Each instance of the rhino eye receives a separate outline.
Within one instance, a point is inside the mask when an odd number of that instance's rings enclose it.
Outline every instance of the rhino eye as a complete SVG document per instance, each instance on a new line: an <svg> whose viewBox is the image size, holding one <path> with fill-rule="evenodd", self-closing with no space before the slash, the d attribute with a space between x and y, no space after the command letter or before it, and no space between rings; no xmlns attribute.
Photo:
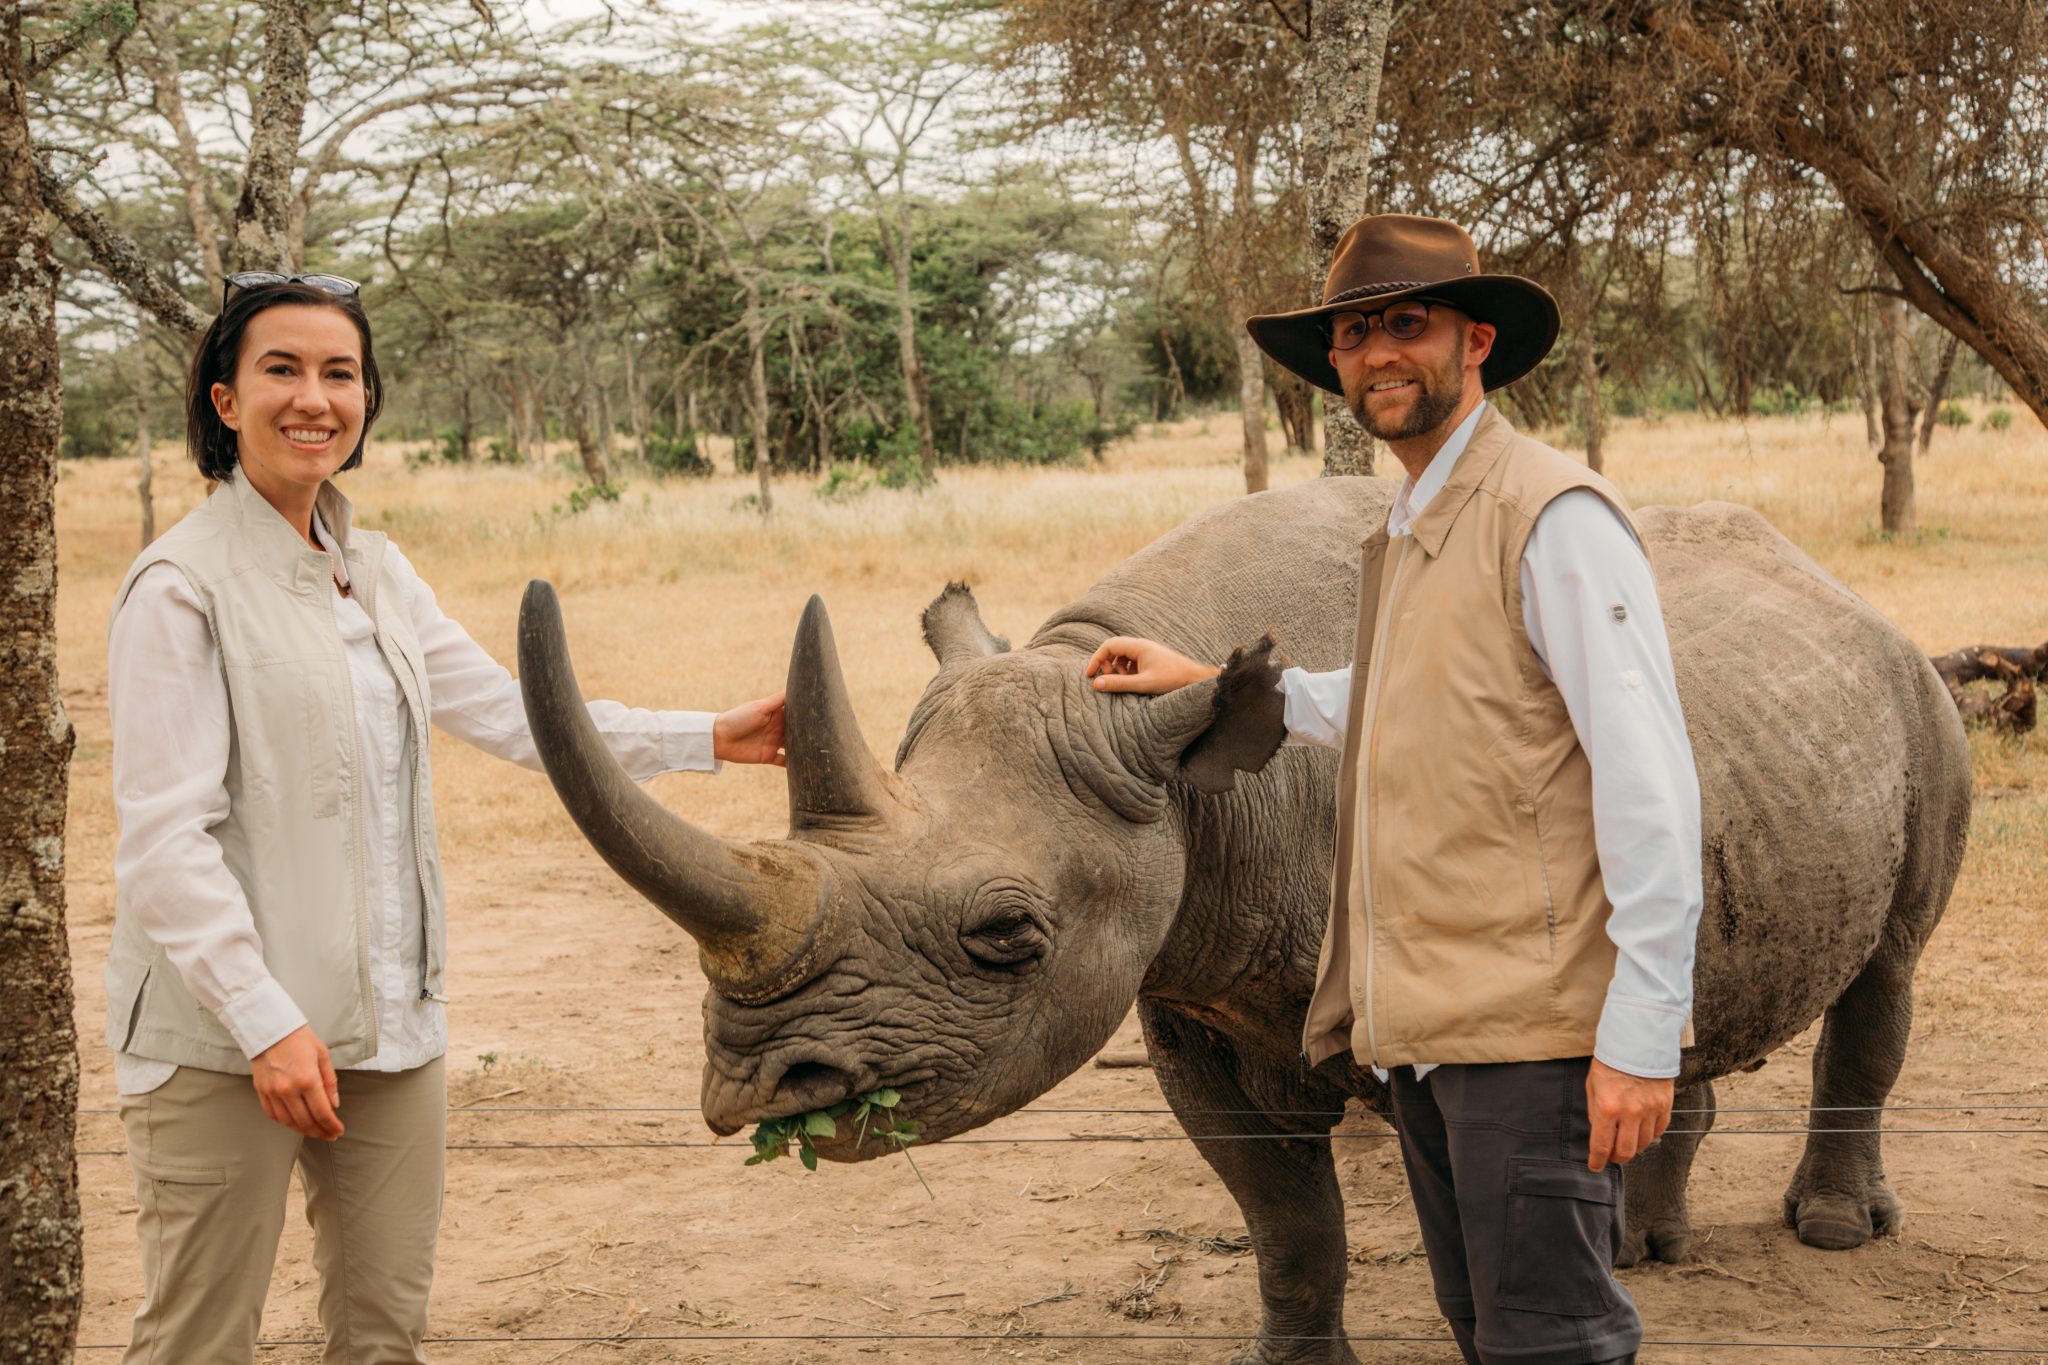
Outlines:
<svg viewBox="0 0 2048 1365"><path fill-rule="evenodd" d="M962 941L967 951L980 962L992 966L1014 968L1023 966L1042 956L1048 946L1046 935L1036 919L1026 909L1006 908L964 935Z"/></svg>

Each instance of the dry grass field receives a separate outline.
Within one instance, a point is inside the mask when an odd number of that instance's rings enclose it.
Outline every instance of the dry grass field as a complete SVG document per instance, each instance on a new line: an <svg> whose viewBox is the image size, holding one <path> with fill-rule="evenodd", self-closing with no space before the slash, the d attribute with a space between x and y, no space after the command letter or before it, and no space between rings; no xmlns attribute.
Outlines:
<svg viewBox="0 0 2048 1365"><path fill-rule="evenodd" d="M919 1154L934 1202L895 1159L806 1176L791 1163L748 1171L740 1147L453 1153L436 1299L436 1335L530 1339L440 1346L446 1361L900 1359L1225 1360L1228 1343L1073 1340L1094 1333L1247 1334L1258 1320L1251 1264L1199 1239L1240 1230L1233 1205L1185 1142L940 1146ZM1229 416L1153 431L1114 448L1100 467L952 472L924 494L876 490L836 503L784 482L771 520L738 503L752 483L734 476L668 484L628 471L622 500L568 513L568 470L407 468L389 447L344 479L365 523L390 532L479 642L509 661L521 587L544 576L560 588L585 692L644 705L712 709L779 688L795 620L811 592L826 598L869 745L886 758L934 666L919 639L917 613L949 578L972 583L991 629L1018 638L1140 545L1240 489ZM436 782L451 900L451 1076L463 1104L685 1108L696 1103L701 979L686 940L618 884L580 841L545 782L448 742L436 749ZM2029 1348L2048 1362L2048 1134L2035 1115L1954 1111L1901 1115L1893 1127L2024 1127L2023 1135L1897 1134L1887 1162L1909 1211L1905 1237L1842 1256L1809 1251L1777 1224L1777 1197L1798 1150L1790 1136L1710 1138L1694 1175L1694 1216L1709 1235L1698 1264L1630 1272L1654 1341L1757 1339ZM1753 505L1932 653L1979 642L2035 644L2048 634L2048 436L2024 413L2010 433L1941 432L1919 472L1920 535L1894 542L1874 533L1879 473L1856 418L1625 421L1612 433L1609 472L1637 504L1723 498ZM1953 903L1920 971L1920 1016L1898 1103L2048 1105L2048 740L1978 737L1973 846ZM104 641L107 604L137 544L132 467L67 465L60 481L60 666L77 731L69 879L87 1107L114 1102L99 983L113 910ZM1354 1253L1349 1325L1363 1337L1439 1334L1392 1152L1361 1119L1339 1151ZM128 1169L118 1158L86 1156L88 1343L122 1342L139 1294ZM499 1114L457 1118L454 1142L702 1141L694 1114ZM778 772L659 778L654 791L687 818L730 836L779 835L787 815ZM316 1332L304 1228L294 1215L273 1289L265 1336L299 1340ZM1040 1106L1139 1109L1161 1104L1148 1072L1083 1069ZM1175 1133L1165 1116L1026 1113L985 1130L988 1136ZM1724 1107L1802 1102L1809 1034L1760 1072L1723 1086ZM571 1337L874 1333L985 1333L961 1343L579 1342ZM1841 1360L1841 1351L1646 1347L1644 1361ZM158 523L168 526L203 490L169 446L157 455ZM1452 1360L1454 1352L1415 1343L1359 1344L1367 1361ZM119 1148L119 1123L100 1111L81 1118L83 1149ZM1278 461L1276 484L1314 477L1311 460ZM315 1359L290 1346L265 1359Z"/></svg>

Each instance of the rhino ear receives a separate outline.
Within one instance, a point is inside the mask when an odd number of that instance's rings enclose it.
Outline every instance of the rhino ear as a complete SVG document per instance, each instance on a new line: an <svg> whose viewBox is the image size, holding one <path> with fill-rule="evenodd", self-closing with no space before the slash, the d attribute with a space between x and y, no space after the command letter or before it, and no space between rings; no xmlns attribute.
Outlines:
<svg viewBox="0 0 2048 1365"><path fill-rule="evenodd" d="M1231 789L1237 772L1260 772L1285 740L1285 699L1278 686L1283 668L1273 637L1265 633L1252 647L1235 649L1215 682L1211 723L1180 755L1181 776L1204 794L1219 794Z"/></svg>
<svg viewBox="0 0 2048 1365"><path fill-rule="evenodd" d="M983 623L973 593L965 583L949 582L939 597L926 608L921 619L924 638L942 668L960 662L968 662L1008 651L1011 645L1007 639L993 635Z"/></svg>
<svg viewBox="0 0 2048 1365"><path fill-rule="evenodd" d="M1230 791L1238 771L1259 772L1285 740L1284 697L1277 689L1282 665L1270 634L1252 646L1235 649L1218 677L1143 702L1130 713L1116 743L1126 768L1155 782L1185 781L1207 795Z"/></svg>

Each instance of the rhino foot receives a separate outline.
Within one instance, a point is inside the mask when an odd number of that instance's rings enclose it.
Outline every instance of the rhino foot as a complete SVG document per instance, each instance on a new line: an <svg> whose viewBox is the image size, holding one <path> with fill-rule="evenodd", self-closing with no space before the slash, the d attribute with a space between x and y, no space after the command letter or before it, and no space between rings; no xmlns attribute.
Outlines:
<svg viewBox="0 0 2048 1365"><path fill-rule="evenodd" d="M1803 1194L1795 1188L1787 1193L1784 1203L1786 1225L1795 1228L1801 1243L1826 1250L1846 1250L1860 1247L1876 1236L1896 1236L1902 1226L1902 1208L1894 1193L1880 1175L1860 1194L1825 1193Z"/></svg>
<svg viewBox="0 0 2048 1365"><path fill-rule="evenodd" d="M1688 1222L1681 1218L1630 1224L1614 1263L1617 1269L1631 1268L1647 1259L1675 1265L1688 1261L1693 1230Z"/></svg>
<svg viewBox="0 0 2048 1365"><path fill-rule="evenodd" d="M1231 1358L1230 1365L1363 1365L1358 1356L1345 1342L1275 1343L1263 1338Z"/></svg>

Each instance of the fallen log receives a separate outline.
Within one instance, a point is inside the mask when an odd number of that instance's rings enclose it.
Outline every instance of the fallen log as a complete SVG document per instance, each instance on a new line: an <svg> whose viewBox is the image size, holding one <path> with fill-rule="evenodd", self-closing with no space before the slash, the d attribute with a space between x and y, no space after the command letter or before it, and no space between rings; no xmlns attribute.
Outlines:
<svg viewBox="0 0 2048 1365"><path fill-rule="evenodd" d="M1945 684L1966 724L1988 724L2005 733L2019 734L2031 731L2036 725L2037 685L2048 680L2048 642L2033 648L1978 645L1931 657L1932 665ZM1975 683L2002 684L2002 691L1989 688L1972 688Z"/></svg>

